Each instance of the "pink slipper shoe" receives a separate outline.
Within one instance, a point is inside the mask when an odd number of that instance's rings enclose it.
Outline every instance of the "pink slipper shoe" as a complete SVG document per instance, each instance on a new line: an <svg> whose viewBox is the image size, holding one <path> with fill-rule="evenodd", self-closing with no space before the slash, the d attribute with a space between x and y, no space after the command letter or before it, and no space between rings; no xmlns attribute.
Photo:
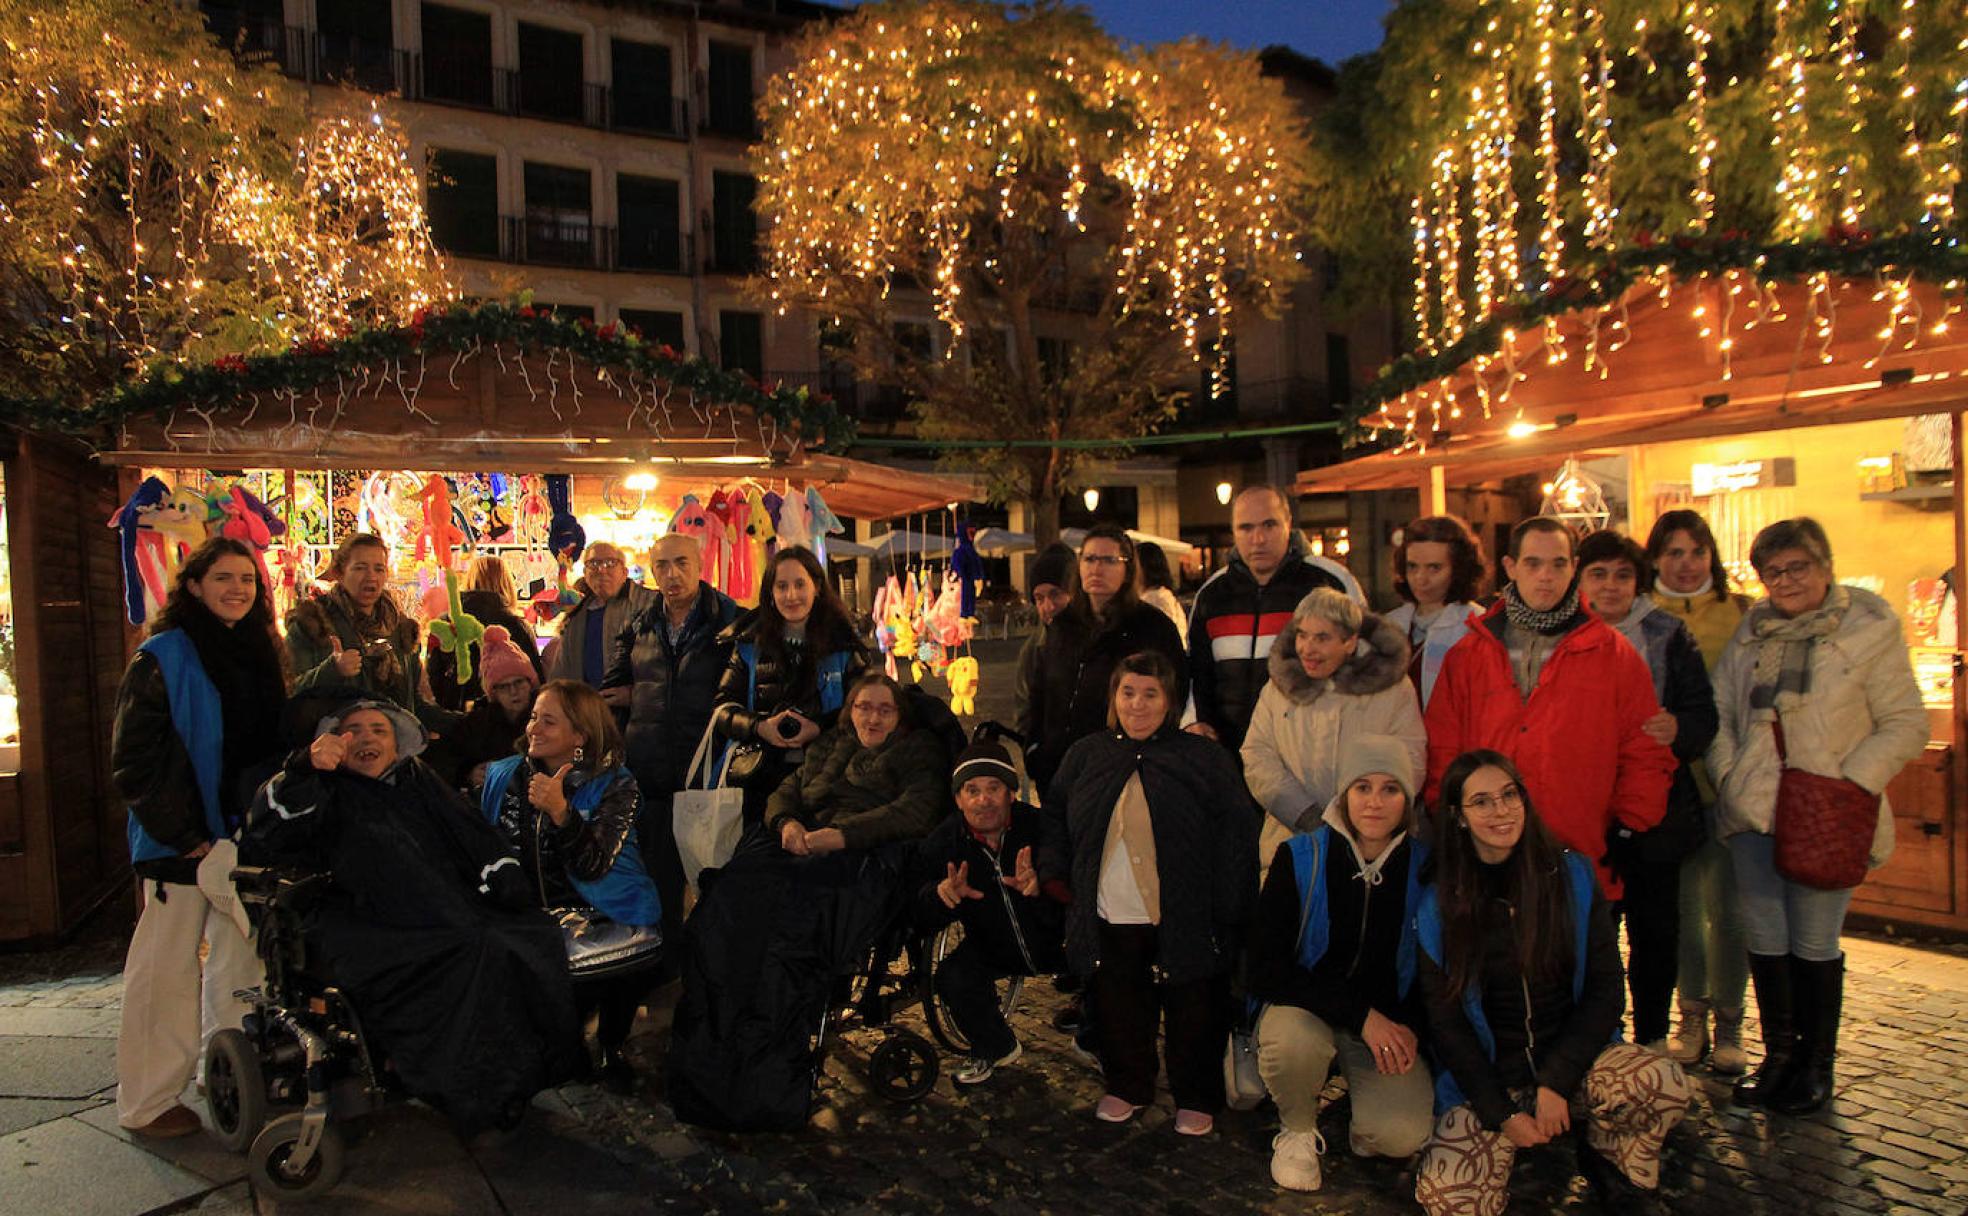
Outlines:
<svg viewBox="0 0 1968 1216"><path fill-rule="evenodd" d="M1124 1123L1133 1119L1144 1108L1128 1102L1124 1099L1112 1094L1106 1094L1098 1102L1095 1109L1096 1118L1104 1122L1113 1123Z"/></svg>
<svg viewBox="0 0 1968 1216"><path fill-rule="evenodd" d="M1178 1134L1192 1137L1208 1135L1213 1131L1214 1123L1213 1116L1203 1112L1187 1109L1177 1109L1173 1123L1174 1129Z"/></svg>

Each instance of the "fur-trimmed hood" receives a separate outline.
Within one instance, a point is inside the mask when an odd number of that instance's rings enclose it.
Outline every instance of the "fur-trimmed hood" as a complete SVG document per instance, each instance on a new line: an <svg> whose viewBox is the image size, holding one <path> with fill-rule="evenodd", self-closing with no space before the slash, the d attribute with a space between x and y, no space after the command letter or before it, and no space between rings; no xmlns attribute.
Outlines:
<svg viewBox="0 0 1968 1216"><path fill-rule="evenodd" d="M1376 613L1364 614L1354 654L1343 661L1332 677L1316 681L1307 675L1295 652L1297 619L1276 635L1268 661L1269 681L1294 703L1305 704L1315 701L1329 689L1348 695L1371 695L1391 687L1406 676L1411 647L1401 632Z"/></svg>

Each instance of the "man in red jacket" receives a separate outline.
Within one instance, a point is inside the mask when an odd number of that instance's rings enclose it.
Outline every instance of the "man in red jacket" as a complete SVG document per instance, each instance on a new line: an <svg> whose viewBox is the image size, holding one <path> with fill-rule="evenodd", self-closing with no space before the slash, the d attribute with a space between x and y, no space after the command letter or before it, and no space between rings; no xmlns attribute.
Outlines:
<svg viewBox="0 0 1968 1216"><path fill-rule="evenodd" d="M1660 709L1644 658L1616 631L1581 607L1576 582L1575 537L1559 520L1537 516L1516 526L1503 567L1511 580L1502 597L1447 654L1425 714L1430 750L1425 797L1435 803L1443 772L1458 755L1475 748L1491 748L1513 758L1541 820L1566 846L1597 862L1601 886L1610 899L1622 895L1620 880L1605 864L1607 834L1615 822L1637 832L1652 827L1662 819L1676 762L1670 751L1646 734L1642 725Z"/></svg>

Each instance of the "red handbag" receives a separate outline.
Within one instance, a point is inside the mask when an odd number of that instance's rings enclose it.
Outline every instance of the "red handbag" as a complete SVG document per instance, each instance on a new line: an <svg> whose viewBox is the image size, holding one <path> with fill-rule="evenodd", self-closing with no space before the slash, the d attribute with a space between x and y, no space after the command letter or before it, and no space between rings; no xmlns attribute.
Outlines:
<svg viewBox="0 0 1968 1216"><path fill-rule="evenodd" d="M1851 780L1824 776L1788 766L1783 728L1780 720L1774 724L1776 748L1782 769L1776 800L1774 827L1776 871L1788 881L1823 890L1842 890L1857 887L1866 877L1879 808L1879 797Z"/></svg>

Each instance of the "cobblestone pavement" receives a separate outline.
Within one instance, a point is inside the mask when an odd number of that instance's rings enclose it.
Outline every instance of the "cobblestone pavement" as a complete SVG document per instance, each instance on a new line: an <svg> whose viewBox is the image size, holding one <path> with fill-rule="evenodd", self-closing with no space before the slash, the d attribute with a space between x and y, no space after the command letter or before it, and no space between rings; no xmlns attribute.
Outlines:
<svg viewBox="0 0 1968 1216"><path fill-rule="evenodd" d="M670 992L639 1025L630 1050L641 1070L640 1093L624 1099L582 1084L542 1095L523 1130L501 1147L467 1150L429 1112L405 1104L352 1127L346 1178L313 1212L453 1213L676 1212L885 1213L985 1210L995 1213L1413 1213L1411 1175L1400 1163L1355 1160L1346 1151L1343 1085L1328 1092L1326 1188L1316 1196L1287 1195L1271 1186L1266 1165L1274 1120L1269 1110L1224 1115L1214 1136L1197 1142L1174 1136L1167 1096L1134 1125L1114 1129L1090 1117L1101 1086L1048 1023L1063 998L1042 980L1027 985L1014 1020L1027 1053L978 1092L958 1093L945 1076L920 1104L894 1107L872 1093L864 1065L881 1032L851 1029L841 1036L821 1078L810 1128L800 1134L736 1137L679 1127L660 1098ZM1968 950L1853 937L1837 1100L1816 1118L1786 1119L1731 1109L1726 1080L1698 1072L1695 1105L1666 1148L1663 1189L1673 1211L1707 1216L1865 1215L1968 1212ZM202 1138L139 1146L117 1129L110 1103L126 922L109 909L60 950L0 956L0 1213L267 1212L272 1204L250 1193L242 1161ZM1565 1147L1526 1153L1517 1170L1515 1213L1593 1211ZM982 707L988 717L1009 718L1008 673L986 681ZM919 1014L905 1010L898 1023L921 1030ZM1015 644L997 643L998 673Z"/></svg>

